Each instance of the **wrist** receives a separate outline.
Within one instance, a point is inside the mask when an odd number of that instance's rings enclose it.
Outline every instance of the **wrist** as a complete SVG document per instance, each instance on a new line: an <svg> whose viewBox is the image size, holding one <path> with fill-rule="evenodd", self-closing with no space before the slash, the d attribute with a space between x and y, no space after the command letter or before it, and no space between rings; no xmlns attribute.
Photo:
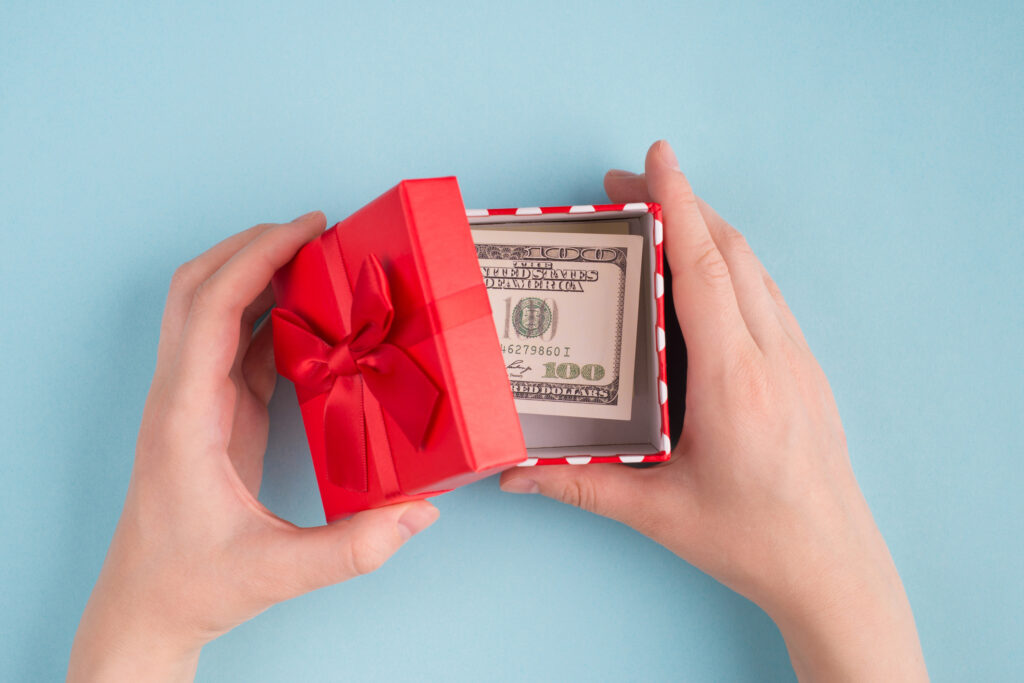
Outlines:
<svg viewBox="0 0 1024 683"><path fill-rule="evenodd" d="M927 680L927 674L911 609L903 587L893 566L891 574L866 577L847 577L845 583L830 582L816 587L814 593L790 605L766 610L778 627L786 643L795 672L800 680Z"/></svg>
<svg viewBox="0 0 1024 683"><path fill-rule="evenodd" d="M117 581L108 575L106 566L88 602L73 643L68 674L68 681L126 680L139 681L191 681L194 677L204 640L175 627L156 613L153 599L142 591L133 590L129 581Z"/></svg>
<svg viewBox="0 0 1024 683"><path fill-rule="evenodd" d="M144 620L133 616L116 605L103 601L103 596L94 593L87 606L73 644L68 675L68 681L126 680L139 681L191 681L194 677L202 644L167 632Z"/></svg>
<svg viewBox="0 0 1024 683"><path fill-rule="evenodd" d="M159 634L134 631L127 632L123 629L109 629L93 625L84 619L73 644L68 673L68 681L193 681L196 672L200 651L199 647L190 648L178 646L164 638Z"/></svg>

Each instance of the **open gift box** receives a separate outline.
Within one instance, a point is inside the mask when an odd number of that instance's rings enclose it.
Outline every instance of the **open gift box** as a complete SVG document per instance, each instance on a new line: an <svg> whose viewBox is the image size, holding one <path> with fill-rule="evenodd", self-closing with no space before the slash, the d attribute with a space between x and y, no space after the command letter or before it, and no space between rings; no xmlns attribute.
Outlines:
<svg viewBox="0 0 1024 683"><path fill-rule="evenodd" d="M662 227L659 205L642 203L466 211L455 177L404 181L308 244L272 280L277 303L272 315L275 357L280 373L294 381L327 520L368 508L431 496L517 465L655 462L669 459L662 258ZM595 233L612 220L628 234L642 236L638 317L631 411L627 420L518 413L471 230L521 230L528 225L557 233L559 222L594 223Z"/></svg>

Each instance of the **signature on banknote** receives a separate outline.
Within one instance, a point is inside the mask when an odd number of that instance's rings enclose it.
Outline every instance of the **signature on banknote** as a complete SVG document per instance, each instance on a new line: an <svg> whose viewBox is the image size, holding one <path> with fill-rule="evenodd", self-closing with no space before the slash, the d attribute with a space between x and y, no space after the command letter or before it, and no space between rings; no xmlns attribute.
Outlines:
<svg viewBox="0 0 1024 683"><path fill-rule="evenodd" d="M521 359L517 359L506 366L510 378L515 379L521 379L526 373L531 371L533 367L524 364Z"/></svg>

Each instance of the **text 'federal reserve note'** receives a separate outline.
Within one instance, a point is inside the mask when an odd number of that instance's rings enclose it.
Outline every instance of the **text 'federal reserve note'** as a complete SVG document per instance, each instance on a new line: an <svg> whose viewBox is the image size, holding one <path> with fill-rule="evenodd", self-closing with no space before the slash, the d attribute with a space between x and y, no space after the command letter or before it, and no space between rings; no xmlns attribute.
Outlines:
<svg viewBox="0 0 1024 683"><path fill-rule="evenodd" d="M631 417L643 237L635 235L474 229L472 233L518 413L626 420Z"/></svg>

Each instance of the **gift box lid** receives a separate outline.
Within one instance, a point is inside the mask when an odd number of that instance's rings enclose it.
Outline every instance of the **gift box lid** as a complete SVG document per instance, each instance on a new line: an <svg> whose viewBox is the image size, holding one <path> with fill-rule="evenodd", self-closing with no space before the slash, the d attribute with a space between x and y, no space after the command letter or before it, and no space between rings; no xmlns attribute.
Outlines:
<svg viewBox="0 0 1024 683"><path fill-rule="evenodd" d="M275 353L281 373L294 379L327 519L463 484L526 460L527 454L459 188L454 177L403 181L304 247L272 280L278 306L274 314Z"/></svg>

